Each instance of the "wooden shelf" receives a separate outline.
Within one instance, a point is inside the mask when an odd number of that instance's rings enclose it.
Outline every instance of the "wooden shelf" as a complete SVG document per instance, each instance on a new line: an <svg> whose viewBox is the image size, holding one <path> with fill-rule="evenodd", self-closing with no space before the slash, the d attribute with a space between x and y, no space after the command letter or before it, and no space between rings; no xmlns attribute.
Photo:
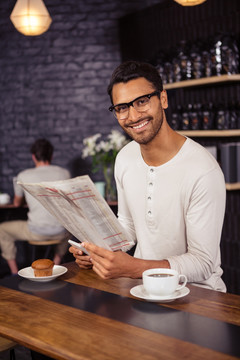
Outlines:
<svg viewBox="0 0 240 360"><path fill-rule="evenodd" d="M229 190L240 190L240 182L236 183L226 183L226 189Z"/></svg>
<svg viewBox="0 0 240 360"><path fill-rule="evenodd" d="M188 87L196 86L209 85L219 83L231 82L236 81L240 81L240 73L235 75L226 75L209 77L198 79L189 80L166 84L164 85L164 89L168 90L173 89ZM240 136L240 129L234 129L230 130L189 130L183 131L185 130L176 131L180 134L191 137L235 137ZM226 189L230 191L235 190L240 190L240 182L236 183L226 183Z"/></svg>
<svg viewBox="0 0 240 360"><path fill-rule="evenodd" d="M191 137L231 137L240 136L240 129L233 129L231 130L189 130L183 131L185 130L177 131L180 134Z"/></svg>
<svg viewBox="0 0 240 360"><path fill-rule="evenodd" d="M206 85L219 83L236 81L240 81L240 74L232 74L234 75L229 75L215 76L198 79L187 80L173 83L169 83L162 86L166 89L166 90L179 88L197 86Z"/></svg>

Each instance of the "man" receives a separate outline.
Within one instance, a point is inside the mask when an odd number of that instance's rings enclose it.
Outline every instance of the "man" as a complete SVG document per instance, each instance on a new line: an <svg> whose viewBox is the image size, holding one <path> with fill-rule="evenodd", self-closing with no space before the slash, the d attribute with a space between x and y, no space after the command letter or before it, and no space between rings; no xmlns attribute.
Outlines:
<svg viewBox="0 0 240 360"><path fill-rule="evenodd" d="M117 157L115 167L115 173L118 195L118 219L128 234L136 243L136 249L133 257L124 252L111 252L88 243L83 244L91 256L83 256L82 252L70 248L80 268L91 268L104 279L122 277L140 278L144 270L151 268L172 268L187 276L189 283L221 291L227 291L221 277L222 273L220 255L220 241L225 209L225 200L226 194L223 174L218 164L209 152L196 142L177 133L171 129L166 120L165 111L168 106L167 94L163 89L161 79L156 69L148 64L133 62L126 62L119 66L113 73L108 90L112 103L110 109L115 115L121 127L133 140L120 151Z"/></svg>
<svg viewBox="0 0 240 360"><path fill-rule="evenodd" d="M52 156L54 151L52 144L47 139L37 139L31 147L32 159L36 168L27 169L19 173L15 182L14 189L15 194L13 202L15 206L21 206L25 199L29 209L27 221L11 221L0 224L0 247L2 257L6 259L12 274L16 274L18 270L16 259L16 251L15 240L29 240L38 241L58 239L62 240L62 243L58 245L56 254L54 258L54 263L59 264L67 249L67 239L69 234L41 204L27 192L23 191L22 187L16 183L17 181L21 182L30 183L48 181L64 180L70 178L68 170L55 165L51 165Z"/></svg>

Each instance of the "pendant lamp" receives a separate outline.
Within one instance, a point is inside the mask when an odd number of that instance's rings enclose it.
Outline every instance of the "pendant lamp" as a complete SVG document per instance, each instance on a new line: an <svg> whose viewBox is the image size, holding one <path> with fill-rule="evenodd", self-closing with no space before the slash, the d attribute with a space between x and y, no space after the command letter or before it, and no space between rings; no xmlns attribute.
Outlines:
<svg viewBox="0 0 240 360"><path fill-rule="evenodd" d="M173 0L183 6L191 6L198 5L206 1L207 0Z"/></svg>
<svg viewBox="0 0 240 360"><path fill-rule="evenodd" d="M10 16L11 21L17 30L21 33L28 36L34 36L39 35L47 31L52 21L47 9L44 4L42 0L17 0L17 1Z"/></svg>

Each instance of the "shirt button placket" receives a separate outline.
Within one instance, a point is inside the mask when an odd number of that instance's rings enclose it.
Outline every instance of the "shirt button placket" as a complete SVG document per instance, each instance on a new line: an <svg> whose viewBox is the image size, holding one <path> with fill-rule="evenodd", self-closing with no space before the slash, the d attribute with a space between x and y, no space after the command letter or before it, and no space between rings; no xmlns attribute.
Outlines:
<svg viewBox="0 0 240 360"><path fill-rule="evenodd" d="M151 166L148 171L148 177L147 194L147 203L146 214L147 220L149 224L150 225L151 225L153 221L152 218L153 215L152 210L152 199L153 195L154 179L154 170Z"/></svg>

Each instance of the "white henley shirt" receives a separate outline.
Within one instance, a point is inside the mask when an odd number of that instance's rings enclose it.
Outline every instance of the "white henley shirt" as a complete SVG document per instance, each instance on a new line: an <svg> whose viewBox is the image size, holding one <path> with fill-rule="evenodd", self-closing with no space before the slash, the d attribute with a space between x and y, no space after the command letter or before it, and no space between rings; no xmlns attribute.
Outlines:
<svg viewBox="0 0 240 360"><path fill-rule="evenodd" d="M221 278L223 272L221 268L220 247L221 234L225 210L226 193L224 176L215 158L203 147L188 137L180 150L171 160L160 166L148 166L142 158L139 144L133 141L126 145L118 154L115 165L115 176L118 193L118 219L127 232L130 238L137 244L134 256L137 258L155 260L167 259L171 267L188 278L188 282L215 290L226 291L225 285Z"/></svg>

